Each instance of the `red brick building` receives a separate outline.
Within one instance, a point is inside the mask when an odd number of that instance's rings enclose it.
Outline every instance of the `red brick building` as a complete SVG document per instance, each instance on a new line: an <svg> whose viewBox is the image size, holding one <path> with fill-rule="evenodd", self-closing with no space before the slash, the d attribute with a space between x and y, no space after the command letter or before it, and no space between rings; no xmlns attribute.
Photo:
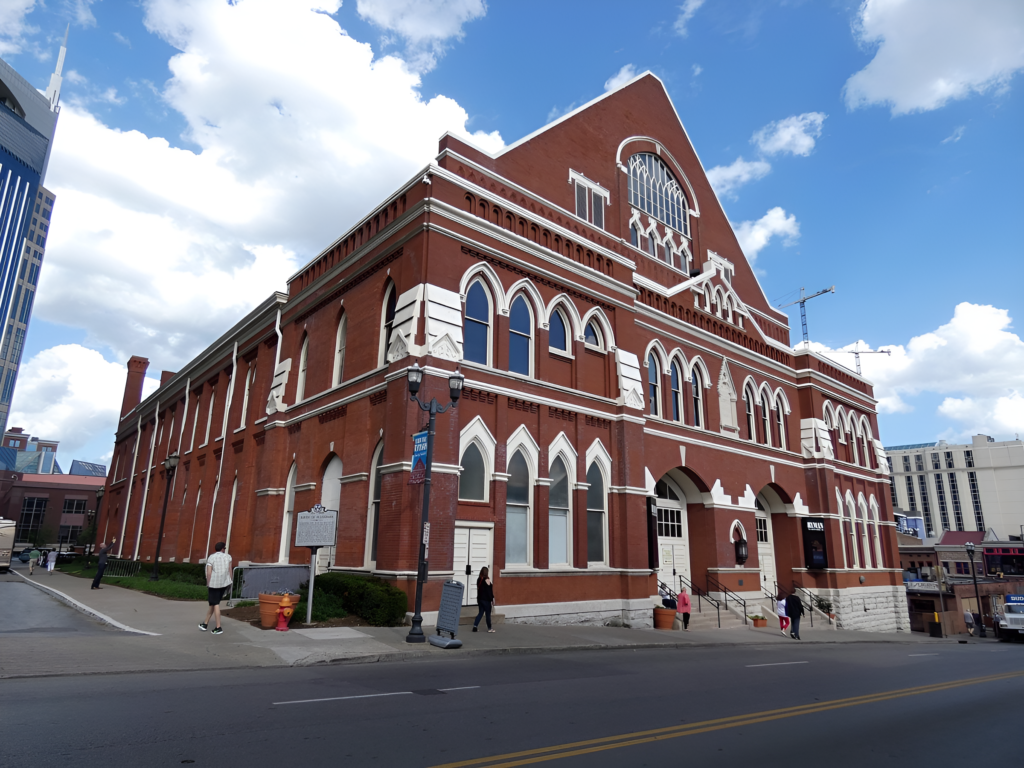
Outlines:
<svg viewBox="0 0 1024 768"><path fill-rule="evenodd" d="M648 72L492 156L449 134L441 137L439 156L289 280L287 293L270 297L143 402L139 402L147 360L132 358L100 527L101 537L120 536L125 557L152 558L165 486L160 462L173 450L182 456L171 490L162 557L196 562L224 539L236 560L303 563L308 552L291 547L293 514L317 503L341 510L337 547L322 555L331 568L378 573L410 592L414 589L422 486L408 484L413 438L426 419L407 394L406 370L415 362L427 370L421 395L448 402L447 374L459 365L467 380L459 407L437 419L426 610L436 609L442 581L489 564L508 621L596 622L619 616L647 622L657 585L651 557L664 581L724 586L754 599L797 583L833 600L842 626L893 630L907 627L906 606L871 384L810 352L790 350L787 317L768 304L661 82ZM750 542L747 560L738 557L740 539Z"/></svg>

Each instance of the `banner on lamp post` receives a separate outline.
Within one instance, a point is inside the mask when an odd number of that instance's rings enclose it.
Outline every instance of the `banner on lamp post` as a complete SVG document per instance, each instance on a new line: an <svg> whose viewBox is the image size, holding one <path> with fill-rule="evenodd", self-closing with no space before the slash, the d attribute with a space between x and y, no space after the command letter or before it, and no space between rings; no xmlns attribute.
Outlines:
<svg viewBox="0 0 1024 768"><path fill-rule="evenodd" d="M428 436L428 431L423 431L413 435L414 446L412 458L412 467L409 479L408 484L422 484L425 480Z"/></svg>

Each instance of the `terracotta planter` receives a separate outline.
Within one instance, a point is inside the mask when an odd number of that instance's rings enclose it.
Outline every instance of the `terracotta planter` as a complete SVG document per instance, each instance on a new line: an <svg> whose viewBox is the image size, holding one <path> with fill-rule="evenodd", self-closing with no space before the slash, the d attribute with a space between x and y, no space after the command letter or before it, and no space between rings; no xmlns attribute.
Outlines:
<svg viewBox="0 0 1024 768"><path fill-rule="evenodd" d="M278 606L285 595L273 595L261 593L259 596L259 602L260 622L262 627L267 628L272 628L276 626L278 619ZM293 607L299 602L299 595L288 595Z"/></svg>
<svg viewBox="0 0 1024 768"><path fill-rule="evenodd" d="M761 619L756 618L752 619L754 627L767 627L767 619Z"/></svg>
<svg viewBox="0 0 1024 768"><path fill-rule="evenodd" d="M661 608L654 608L654 628L662 630L672 630L676 613L675 609Z"/></svg>
<svg viewBox="0 0 1024 768"><path fill-rule="evenodd" d="M834 613L829 613L828 615L830 619L831 620L835 620L836 616L836 614Z"/></svg>

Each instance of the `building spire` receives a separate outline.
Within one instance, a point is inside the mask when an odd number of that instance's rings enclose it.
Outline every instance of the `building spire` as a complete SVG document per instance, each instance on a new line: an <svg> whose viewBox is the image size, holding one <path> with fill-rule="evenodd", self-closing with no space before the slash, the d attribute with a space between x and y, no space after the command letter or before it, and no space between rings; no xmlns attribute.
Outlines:
<svg viewBox="0 0 1024 768"><path fill-rule="evenodd" d="M51 77L49 85L46 91L46 96L50 104L51 111L57 111L58 107L62 82L62 71L64 63L69 32L70 24L68 24L63 42L60 49L55 70Z"/></svg>

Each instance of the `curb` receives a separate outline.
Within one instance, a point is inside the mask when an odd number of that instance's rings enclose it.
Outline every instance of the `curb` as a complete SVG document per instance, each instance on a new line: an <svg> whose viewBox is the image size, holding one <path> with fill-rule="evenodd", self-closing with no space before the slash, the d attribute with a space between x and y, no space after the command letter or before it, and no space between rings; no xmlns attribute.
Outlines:
<svg viewBox="0 0 1024 768"><path fill-rule="evenodd" d="M157 636L161 634L134 628L124 624L102 613L95 610L64 593L51 587L45 586L28 578L16 570L12 570L28 584L55 597L71 607L97 620L123 631L150 636Z"/></svg>

